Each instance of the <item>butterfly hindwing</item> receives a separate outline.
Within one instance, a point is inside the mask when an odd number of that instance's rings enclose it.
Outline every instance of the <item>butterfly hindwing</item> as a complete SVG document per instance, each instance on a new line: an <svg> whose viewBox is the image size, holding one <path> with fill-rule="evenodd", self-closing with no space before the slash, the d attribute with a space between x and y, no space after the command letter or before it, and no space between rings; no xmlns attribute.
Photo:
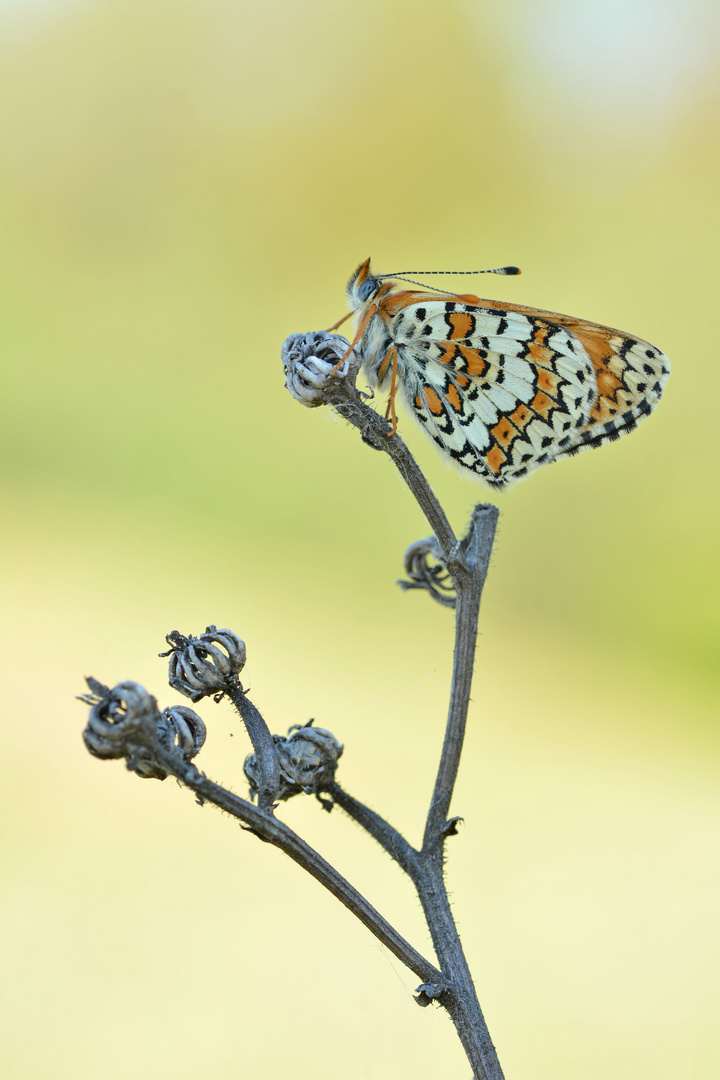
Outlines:
<svg viewBox="0 0 720 1080"><path fill-rule="evenodd" d="M564 457L617 439L633 430L641 420L651 413L661 396L670 371L669 362L662 352L644 340L627 336L612 329L566 317L578 339L582 342L593 363L598 389L598 395L587 425L578 435L572 446L556 456Z"/></svg>

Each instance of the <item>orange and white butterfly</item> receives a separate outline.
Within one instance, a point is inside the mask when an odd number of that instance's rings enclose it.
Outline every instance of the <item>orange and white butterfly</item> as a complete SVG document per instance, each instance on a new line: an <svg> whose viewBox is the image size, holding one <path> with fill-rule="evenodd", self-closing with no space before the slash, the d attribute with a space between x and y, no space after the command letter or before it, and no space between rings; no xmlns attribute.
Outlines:
<svg viewBox="0 0 720 1080"><path fill-rule="evenodd" d="M391 390L389 406L396 429L394 398L398 383L411 411L442 452L461 468L499 489L515 481L541 465L614 440L632 431L657 405L669 374L669 361L657 348L632 335L584 320L529 307L446 292L429 287L399 291L389 275L373 276L369 259L360 265L347 285L348 301L359 322L353 346L358 348L369 385ZM520 273L513 266L492 273Z"/></svg>

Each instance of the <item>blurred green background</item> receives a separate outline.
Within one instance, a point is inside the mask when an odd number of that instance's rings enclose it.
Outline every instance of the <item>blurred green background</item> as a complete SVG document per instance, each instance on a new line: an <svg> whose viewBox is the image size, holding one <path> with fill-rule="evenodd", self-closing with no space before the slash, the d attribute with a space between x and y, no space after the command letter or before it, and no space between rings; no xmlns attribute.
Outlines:
<svg viewBox="0 0 720 1080"><path fill-rule="evenodd" d="M411 977L328 894L283 858L172 785L143 782L83 751L83 676L139 679L166 704L164 633L200 633L209 622L231 627L248 642L247 682L275 732L313 716L346 744L339 779L418 841L441 739L450 673L451 615L395 587L405 547L428 529L389 463L323 410L303 410L284 391L278 350L287 333L326 327L343 314L346 278L370 254L377 270L521 265L519 280L481 279L480 293L586 317L645 337L668 353L674 370L659 411L629 439L543 470L498 499L503 517L483 606L470 734L454 808L467 822L450 849L448 879L482 1003L508 1079L714 1079L720 1070L717 1030L717 660L718 441L710 403L720 394L715 319L718 289L718 6L710 0L384 0L56 0L4 3L5 138L4 527L5 729L0 1066L8 1080L150 1077L466 1077L468 1068L445 1015L413 1005ZM420 950L431 951L410 886L350 821L296 798L281 815L344 871ZM200 767L241 793L246 739L226 704L199 707L211 730ZM449 471L416 429L401 427L458 529L487 491Z"/></svg>

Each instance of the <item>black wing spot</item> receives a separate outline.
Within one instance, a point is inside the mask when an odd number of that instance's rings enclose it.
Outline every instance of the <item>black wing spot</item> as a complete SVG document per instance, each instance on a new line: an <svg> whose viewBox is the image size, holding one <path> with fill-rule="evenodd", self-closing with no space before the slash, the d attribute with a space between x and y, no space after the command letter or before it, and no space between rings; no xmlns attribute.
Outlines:
<svg viewBox="0 0 720 1080"><path fill-rule="evenodd" d="M541 444L541 448L544 448L552 444L553 440L551 436L547 436L542 439Z"/></svg>
<svg viewBox="0 0 720 1080"><path fill-rule="evenodd" d="M643 371L648 375L653 375L654 373L654 368L650 365L645 364L644 366L643 364Z"/></svg>
<svg viewBox="0 0 720 1080"><path fill-rule="evenodd" d="M651 349L647 349L645 353L646 356L650 358L654 358L655 354L653 350Z"/></svg>
<svg viewBox="0 0 720 1080"><path fill-rule="evenodd" d="M415 316L418 322L423 322L426 317L426 308L421 307L416 310Z"/></svg>
<svg viewBox="0 0 720 1080"><path fill-rule="evenodd" d="M497 336L504 334L508 327L508 322L504 317L500 319L496 332Z"/></svg>
<svg viewBox="0 0 720 1080"><path fill-rule="evenodd" d="M445 309L446 313L450 313L455 311L457 306L455 302L450 301L445 303Z"/></svg>

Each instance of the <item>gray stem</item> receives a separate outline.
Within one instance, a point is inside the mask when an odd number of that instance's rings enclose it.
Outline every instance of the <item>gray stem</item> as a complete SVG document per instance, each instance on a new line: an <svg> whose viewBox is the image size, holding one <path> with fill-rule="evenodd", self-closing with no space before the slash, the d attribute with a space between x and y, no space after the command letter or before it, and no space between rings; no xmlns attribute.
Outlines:
<svg viewBox="0 0 720 1080"><path fill-rule="evenodd" d="M248 732L260 769L260 783L258 789L258 805L261 810L266 810L271 814L280 788L280 777L277 756L273 739L265 720L239 684L237 683L228 687L226 691L242 719Z"/></svg>
<svg viewBox="0 0 720 1080"><path fill-rule="evenodd" d="M450 987L439 999L452 1019L473 1070L474 1080L504 1080L504 1076L482 1012L450 907L443 876L442 859L423 857L423 871L415 882L440 967Z"/></svg>
<svg viewBox="0 0 720 1080"><path fill-rule="evenodd" d="M381 816L350 795L336 782L328 787L328 792L335 803L367 831L389 854L414 881L418 871L419 852L409 844L405 838Z"/></svg>

